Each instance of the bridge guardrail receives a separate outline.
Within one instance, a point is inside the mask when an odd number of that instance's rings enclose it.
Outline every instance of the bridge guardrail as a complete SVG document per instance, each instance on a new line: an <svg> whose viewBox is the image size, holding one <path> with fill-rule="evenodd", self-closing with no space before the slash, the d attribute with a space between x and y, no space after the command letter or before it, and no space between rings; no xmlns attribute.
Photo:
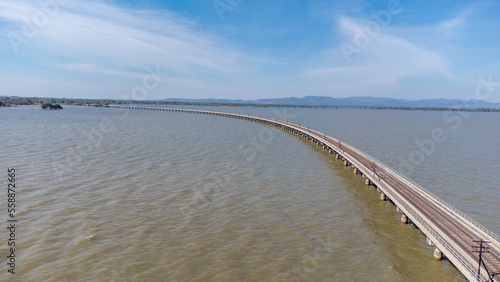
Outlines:
<svg viewBox="0 0 500 282"><path fill-rule="evenodd" d="M456 213L475 226L490 236L494 239L500 242L500 236L488 229L481 224L464 213L441 198L432 192L416 183L412 180L403 174L392 168L382 162L350 145L343 142L343 146L345 146L361 155L365 156L368 159L378 165L382 166L394 176L412 185L426 193L434 199ZM333 137L326 136L337 142L341 142ZM318 132L314 131L317 134L323 134Z"/></svg>
<svg viewBox="0 0 500 282"><path fill-rule="evenodd" d="M384 189L387 194L393 201L397 202L400 207L406 210L407 214L411 215L421 229L424 229L438 241L441 246L468 271L470 276L478 281L486 281L479 276L476 272L465 260L462 255L456 253L436 231L428 224L411 208L397 195L391 189ZM286 123L285 125L293 128L318 140L332 148L336 148L338 147L330 143L326 138L327 137L336 142L340 142L334 138L325 135L319 132L312 130L305 131L302 127ZM414 185L418 188L420 188L419 186L401 176L396 172L386 165L372 157L345 143L344 146L373 162L378 165L380 165L390 172L392 176L407 181L410 185ZM362 166L358 161L358 160L346 152L342 148L338 148L343 151L343 153L348 155L352 159ZM443 202L447 204L446 206L452 206L431 193L433 195L429 195L434 199L436 197L441 200L437 202ZM388 186L386 182L384 186ZM423 192L428 193L424 189Z"/></svg>
<svg viewBox="0 0 500 282"><path fill-rule="evenodd" d="M394 176L412 185L426 193L434 199L456 213L475 226L496 240L500 242L500 237L496 234L482 225L478 222L467 215L438 196L432 192L416 183L412 180L403 174L393 169L382 162L377 160L369 155L347 144L345 145L368 158L370 161L374 161L376 164L381 165Z"/></svg>
<svg viewBox="0 0 500 282"><path fill-rule="evenodd" d="M398 203L398 206L404 209L406 213L412 216L414 220L418 224L421 229L424 229L434 237L442 246L447 251L468 271L471 276L478 281L486 281L477 274L475 269L471 268L470 266L464 259L460 254L456 253L434 229L422 219L423 218L419 215L410 207L397 195L393 191L389 189L384 189L387 194L391 200ZM332 144L326 140L323 140L324 143L332 147L337 147ZM365 154L356 149L355 152L365 156ZM351 146L347 145L350 150L354 148ZM323 139L320 137L314 137L320 140ZM353 159L357 161L354 157L350 156ZM373 161L373 158L369 159ZM336 141L338 140L331 138ZM348 153L343 152L347 155ZM387 186L387 183L384 184Z"/></svg>
<svg viewBox="0 0 500 282"><path fill-rule="evenodd" d="M376 164L382 166L394 176L414 186L427 194L435 200L448 208L460 216L497 241L500 242L500 236L496 234L466 214L444 200L438 196L434 193L423 187L418 184L405 175L392 168L384 163L348 144L344 143L344 147L345 146L361 155L365 157ZM337 142L341 141L317 131L308 129L309 133L313 132L319 137L317 138L327 137ZM298 125L282 121L275 120L274 122L278 122L288 126L292 126L296 129L305 129ZM231 114L237 116L243 116L269 121L273 121L270 119L243 115Z"/></svg>
<svg viewBox="0 0 500 282"><path fill-rule="evenodd" d="M383 168L393 176L420 190L428 195L435 200L459 215L464 219L496 240L500 242L500 237L496 234L445 201L433 193L417 184L402 173L398 172L382 162L348 144L343 143L344 146L364 157L370 161ZM435 232L433 228L429 225L414 211L391 190L387 189L384 189L391 199L396 201L418 222L420 226L425 228L454 258L458 260L463 267L468 270L471 276L479 281L484 281L470 266L463 258L462 256L458 254ZM307 129L301 126L282 121L245 115L228 113L194 110L187 110L188 112L199 113L204 113L208 112L222 115L230 117L247 117L256 120L271 122L294 128L296 130L308 135L316 135L315 138L326 144L327 143L333 147L337 147L325 140L327 137L332 140L340 143L340 141L334 138L314 130ZM354 157L350 156L352 159L356 160ZM176 111L181 109L172 109Z"/></svg>

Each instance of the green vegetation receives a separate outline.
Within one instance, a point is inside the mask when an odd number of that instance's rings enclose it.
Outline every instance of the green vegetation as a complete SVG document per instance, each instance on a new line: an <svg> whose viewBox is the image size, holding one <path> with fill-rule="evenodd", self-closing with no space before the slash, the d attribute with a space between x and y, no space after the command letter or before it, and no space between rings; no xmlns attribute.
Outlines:
<svg viewBox="0 0 500 282"><path fill-rule="evenodd" d="M58 110L63 109L61 105L59 104L43 103L41 106L41 108L45 110L45 109L52 110Z"/></svg>
<svg viewBox="0 0 500 282"><path fill-rule="evenodd" d="M310 108L333 109L340 108L363 109L377 109L408 110L431 111L455 111L478 112L500 112L500 109L492 109L482 108L478 109L472 108L452 108L418 107L413 108L405 107L346 107L324 106L306 106L292 105L270 104L257 104L235 103L221 103L199 102L158 101L117 100L107 99L82 99L60 98L43 98L31 97L27 98L23 97L0 97L0 107L8 107L20 105L39 105L50 104L54 106L62 104L67 105L101 107L105 107L111 104L120 105L183 105L210 106L252 107L278 107L301 108Z"/></svg>
<svg viewBox="0 0 500 282"><path fill-rule="evenodd" d="M8 97L0 97L0 107L10 107L20 105L35 105L37 104L34 99L30 98L26 98Z"/></svg>

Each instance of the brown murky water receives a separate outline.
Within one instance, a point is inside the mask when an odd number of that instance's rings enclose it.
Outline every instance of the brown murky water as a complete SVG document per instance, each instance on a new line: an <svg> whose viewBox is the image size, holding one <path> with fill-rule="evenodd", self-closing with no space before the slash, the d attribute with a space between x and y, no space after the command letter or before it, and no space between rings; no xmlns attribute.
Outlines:
<svg viewBox="0 0 500 282"><path fill-rule="evenodd" d="M425 238L414 226L400 223L398 213L390 202L380 202L376 190L365 186L362 179L322 150L284 131L245 121L199 115L135 110L131 111L68 106L62 111L43 111L36 107L0 108L1 154L5 184L9 166L16 169L18 210L16 275L7 274L7 265L2 261L0 280L9 281L349 281L463 281L463 277L449 262L432 260L432 247L425 244ZM419 147L415 142L425 140L435 128L443 128L449 136L445 143L435 145L435 150L405 174L498 233L500 229L498 200L499 166L499 132L492 129L500 123L499 114L470 114L456 130L443 120L441 112L293 109L211 108L220 111L230 111L281 118L319 130L360 148L395 168ZM1 242L0 257L8 255L7 233L4 229ZM0 204L6 206L6 196L2 195Z"/></svg>

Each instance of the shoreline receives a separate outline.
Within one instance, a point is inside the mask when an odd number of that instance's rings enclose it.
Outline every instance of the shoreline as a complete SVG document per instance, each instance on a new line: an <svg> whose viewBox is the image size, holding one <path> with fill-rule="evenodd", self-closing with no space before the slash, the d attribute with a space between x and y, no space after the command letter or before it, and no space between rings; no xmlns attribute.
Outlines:
<svg viewBox="0 0 500 282"><path fill-rule="evenodd" d="M449 111L472 112L500 112L499 108L463 108L425 107L396 107L374 106L336 106L330 105L326 106L318 105L298 105L276 104L258 104L236 103L217 103L195 102L154 101L121 100L103 99L81 99L59 98L44 98L4 97L0 97L0 108L7 107L14 107L20 105L36 105L40 106L44 103L57 103L65 105L83 106L100 107L104 107L110 104L121 105L155 105L208 106L242 107L281 108L298 108L321 109L344 109L367 110L396 110L419 111Z"/></svg>

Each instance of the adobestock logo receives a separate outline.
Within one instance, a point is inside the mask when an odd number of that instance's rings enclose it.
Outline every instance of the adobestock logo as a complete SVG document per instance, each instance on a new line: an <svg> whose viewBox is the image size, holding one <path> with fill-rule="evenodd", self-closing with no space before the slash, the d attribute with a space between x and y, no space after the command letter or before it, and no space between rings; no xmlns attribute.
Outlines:
<svg viewBox="0 0 500 282"><path fill-rule="evenodd" d="M243 1L244 0L214 0L212 3L215 10L221 22L222 21L224 20L224 14L229 11L229 12L233 12Z"/></svg>
<svg viewBox="0 0 500 282"><path fill-rule="evenodd" d="M445 126L435 128L430 132L428 138L414 141L415 147L409 154L407 157L400 156L400 163L397 171L410 176L420 165L424 164L426 160L434 154L439 145L445 143L448 139L450 134L458 130L462 125L464 120L470 117L471 113L466 111L469 109L478 109L480 101L489 98L500 87L500 83L493 80L492 74L489 74L487 77L479 76L475 89L474 94L469 96L454 108L458 110L451 110L443 112L442 119Z"/></svg>
<svg viewBox="0 0 500 282"><path fill-rule="evenodd" d="M347 62L350 63L352 59L350 58L354 54L360 54L362 50L369 46L373 39L379 35L382 29L388 26L391 22L393 16L402 12L403 8L399 0L391 0L387 3L387 7L385 10L371 11L371 19L362 28L356 28L352 37L352 41L350 43L343 41L339 46Z"/></svg>
<svg viewBox="0 0 500 282"><path fill-rule="evenodd" d="M39 34L40 30L48 25L51 19L56 17L60 11L60 6L68 4L71 0L45 0L39 2L39 9L36 10L30 18L24 17L20 17L23 24L19 32L9 32L7 36L11 45L11 46L15 53L18 53L21 45L27 44L34 38Z"/></svg>

